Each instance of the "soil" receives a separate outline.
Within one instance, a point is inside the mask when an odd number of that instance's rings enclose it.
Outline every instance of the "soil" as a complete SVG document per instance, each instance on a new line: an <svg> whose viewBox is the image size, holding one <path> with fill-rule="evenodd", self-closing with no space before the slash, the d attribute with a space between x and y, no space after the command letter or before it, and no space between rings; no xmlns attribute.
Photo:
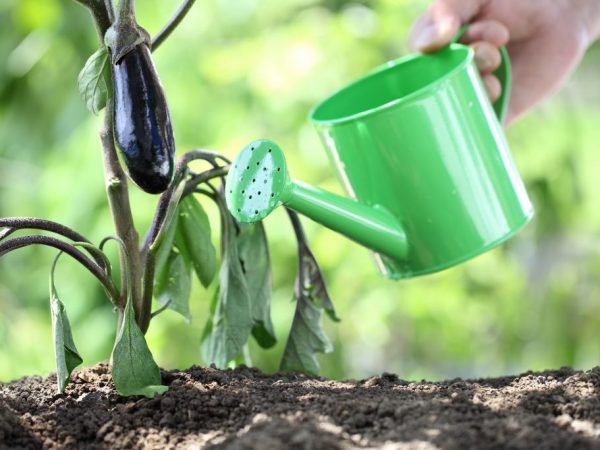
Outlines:
<svg viewBox="0 0 600 450"><path fill-rule="evenodd" d="M385 449L600 449L600 367L583 373L566 369L499 378L462 381L458 379L441 382L406 382L391 373L359 381L335 381L299 374L266 375L255 369L243 367L234 370L194 367L185 371L163 372L163 381L171 387L166 394L153 399L119 397L112 384L107 365L103 364L74 373L65 395L56 394L55 377L29 377L7 384L0 384L0 449L231 449L290 450Z"/></svg>

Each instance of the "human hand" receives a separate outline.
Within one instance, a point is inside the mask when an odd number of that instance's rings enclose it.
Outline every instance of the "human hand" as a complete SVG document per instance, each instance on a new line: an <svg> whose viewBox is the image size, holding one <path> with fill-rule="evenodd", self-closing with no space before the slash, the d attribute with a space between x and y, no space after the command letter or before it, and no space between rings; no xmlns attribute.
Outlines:
<svg viewBox="0 0 600 450"><path fill-rule="evenodd" d="M600 35L600 0L435 0L424 15L417 20L409 36L409 46L413 51L432 52L448 44L462 24L470 24L469 28L460 41L473 47L475 51L475 62L480 71L491 100L497 99L501 92L501 84L492 73L501 63L499 48L506 45L510 55L513 72L513 83L507 118L508 124L550 95L562 85L578 64L590 43Z"/></svg>

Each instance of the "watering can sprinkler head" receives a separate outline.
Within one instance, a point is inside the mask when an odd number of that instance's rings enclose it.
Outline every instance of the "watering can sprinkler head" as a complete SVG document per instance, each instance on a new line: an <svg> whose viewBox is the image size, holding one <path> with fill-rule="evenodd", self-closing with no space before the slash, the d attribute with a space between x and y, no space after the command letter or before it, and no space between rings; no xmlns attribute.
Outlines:
<svg viewBox="0 0 600 450"><path fill-rule="evenodd" d="M397 219L384 208L377 205L369 205L290 179L284 155L280 147L274 142L267 140L258 140L246 145L231 165L226 184L226 200L229 211L240 222L256 222L261 220L282 204L375 251L386 255L397 261L401 261L406 257L408 250L405 234Z"/></svg>
<svg viewBox="0 0 600 450"><path fill-rule="evenodd" d="M233 163L227 178L226 202L231 213L239 222L247 223L260 221L283 202L283 198L290 187L290 180L288 175L286 162L283 152L277 144L268 140L256 140L244 147Z"/></svg>

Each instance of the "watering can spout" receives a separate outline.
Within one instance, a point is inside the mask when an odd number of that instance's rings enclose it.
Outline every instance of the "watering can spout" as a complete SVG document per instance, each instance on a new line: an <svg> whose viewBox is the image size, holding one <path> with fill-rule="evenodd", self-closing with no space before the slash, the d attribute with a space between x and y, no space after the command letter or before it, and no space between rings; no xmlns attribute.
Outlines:
<svg viewBox="0 0 600 450"><path fill-rule="evenodd" d="M290 179L283 153L276 143L266 140L258 140L247 145L233 162L227 179L226 196L228 208L234 217L241 222L255 222L261 220L279 205L284 205L304 215L374 251L388 256L397 261L403 261L407 256L408 248L406 235L397 219L389 211L378 205L369 205Z"/></svg>

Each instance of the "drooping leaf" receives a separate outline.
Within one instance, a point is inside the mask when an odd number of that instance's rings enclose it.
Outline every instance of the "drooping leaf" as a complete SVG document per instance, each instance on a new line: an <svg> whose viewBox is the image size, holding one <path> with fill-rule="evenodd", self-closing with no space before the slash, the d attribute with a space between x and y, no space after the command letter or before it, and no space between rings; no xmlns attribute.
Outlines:
<svg viewBox="0 0 600 450"><path fill-rule="evenodd" d="M57 383L59 392L63 393L70 378L72 371L84 361L79 354L73 340L70 324L63 304L58 297L54 281L54 272L60 253L55 259L52 266L50 276L50 306L52 319L55 356L57 373Z"/></svg>
<svg viewBox="0 0 600 450"><path fill-rule="evenodd" d="M180 204L179 215L179 228L181 232L184 244L190 256L191 261L198 278L203 286L207 287L213 279L216 273L216 251L211 239L211 230L208 216L197 199L193 196L189 195L182 200Z"/></svg>
<svg viewBox="0 0 600 450"><path fill-rule="evenodd" d="M304 295L296 299L297 303L296 309L289 337L284 352L280 368L284 371L293 371L308 372L317 374L319 370L319 365L316 358L316 352L327 353L332 351L332 345L322 329L321 322L322 309L316 305L313 299L309 296Z"/></svg>
<svg viewBox="0 0 600 450"><path fill-rule="evenodd" d="M319 369L316 353L327 353L332 351L332 345L322 329L321 319L323 309L333 321L339 321L325 285L324 280L317 262L309 248L301 243L299 247L299 262L294 294L294 298L297 303L293 321L282 359L280 369L284 371L298 371L314 373L318 373Z"/></svg>
<svg viewBox="0 0 600 450"><path fill-rule="evenodd" d="M126 305L123 322L118 334L112 357L112 373L113 381L118 392L124 396L142 395L151 398L158 394L166 392L169 388L161 384L161 378L160 371L151 354L143 334L135 320L135 316L131 302L131 298L129 298Z"/></svg>
<svg viewBox="0 0 600 450"><path fill-rule="evenodd" d="M189 300L191 289L191 269L189 264L185 259L182 253L178 251L172 250L167 262L163 267L163 269L156 279L155 292L156 299L159 304L180 313L184 317L188 323L191 322L191 315L189 309Z"/></svg>
<svg viewBox="0 0 600 450"><path fill-rule="evenodd" d="M226 367L227 363L243 352L244 347L254 326L247 283L240 261L236 238L236 225L233 218L228 213L224 218L224 243L222 263L219 278L220 283L217 295L217 300L213 307L214 312L205 329L202 345L203 354L206 361L222 368Z"/></svg>
<svg viewBox="0 0 600 450"><path fill-rule="evenodd" d="M259 345L264 348L270 348L277 342L270 314L272 287L270 258L266 236L262 222L248 224L239 224L240 231L236 239L238 246L240 263L245 276L249 294L254 325L252 333Z"/></svg>
<svg viewBox="0 0 600 450"><path fill-rule="evenodd" d="M109 63L109 57L106 48L102 47L90 56L80 73L78 79L78 86L81 97L89 110L94 114L98 114L106 105L108 94L108 90L105 77L105 71Z"/></svg>
<svg viewBox="0 0 600 450"><path fill-rule="evenodd" d="M299 273L297 278L295 287L296 291L301 289L310 293L311 298L315 300L320 308L324 309L330 319L336 322L340 321L335 312L335 308L327 290L326 284L316 259L310 249L304 244L299 256Z"/></svg>

